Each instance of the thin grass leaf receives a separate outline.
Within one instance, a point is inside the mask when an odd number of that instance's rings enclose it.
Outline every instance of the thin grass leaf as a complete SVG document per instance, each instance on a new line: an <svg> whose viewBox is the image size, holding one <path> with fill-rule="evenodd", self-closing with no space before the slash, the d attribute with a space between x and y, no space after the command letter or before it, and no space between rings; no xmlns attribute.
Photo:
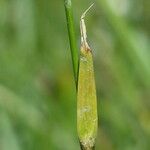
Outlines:
<svg viewBox="0 0 150 150"><path fill-rule="evenodd" d="M65 4L65 8L67 23L68 32L70 44L70 48L71 52L72 60L74 75L76 86L77 86L78 69L78 52L76 42L77 44L75 34L74 23L72 9L72 5L71 0L64 0Z"/></svg>

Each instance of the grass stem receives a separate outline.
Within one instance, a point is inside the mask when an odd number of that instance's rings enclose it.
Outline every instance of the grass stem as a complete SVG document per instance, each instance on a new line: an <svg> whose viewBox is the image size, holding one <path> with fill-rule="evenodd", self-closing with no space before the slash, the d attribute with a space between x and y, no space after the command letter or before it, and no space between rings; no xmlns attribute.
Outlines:
<svg viewBox="0 0 150 150"><path fill-rule="evenodd" d="M70 44L71 56L72 57L73 69L74 75L76 86L77 87L78 71L78 52L76 39L74 25L73 15L72 11L72 7L71 0L64 0L65 4L65 8L67 23L68 32Z"/></svg>

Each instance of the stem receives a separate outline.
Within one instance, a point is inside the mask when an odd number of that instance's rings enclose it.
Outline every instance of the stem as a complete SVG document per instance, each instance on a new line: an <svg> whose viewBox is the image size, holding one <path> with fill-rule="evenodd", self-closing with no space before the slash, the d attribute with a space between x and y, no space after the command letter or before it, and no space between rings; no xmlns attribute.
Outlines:
<svg viewBox="0 0 150 150"><path fill-rule="evenodd" d="M73 67L74 77L76 85L77 88L78 73L78 52L76 42L77 44L76 39L74 27L73 15L72 11L72 7L71 0L64 0L65 4L65 8L67 23L68 33L69 37L70 45L71 54Z"/></svg>

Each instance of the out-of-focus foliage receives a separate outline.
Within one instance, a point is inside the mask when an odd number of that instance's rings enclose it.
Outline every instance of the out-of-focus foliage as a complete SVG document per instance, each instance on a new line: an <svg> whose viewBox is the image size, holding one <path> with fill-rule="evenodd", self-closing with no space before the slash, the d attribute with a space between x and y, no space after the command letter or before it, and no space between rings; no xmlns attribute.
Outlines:
<svg viewBox="0 0 150 150"><path fill-rule="evenodd" d="M76 98L75 87L73 77L66 23L63 1L41 0L1 0L0 3L0 150L75 150L79 149L78 140L76 130ZM98 150L150 150L150 50L150 0L96 0L94 8L86 18L89 39L94 55L97 90L99 107L99 129L96 148ZM78 41L80 41L79 28L79 21L81 13L93 2L90 0L77 1L73 0L74 14L76 30Z"/></svg>

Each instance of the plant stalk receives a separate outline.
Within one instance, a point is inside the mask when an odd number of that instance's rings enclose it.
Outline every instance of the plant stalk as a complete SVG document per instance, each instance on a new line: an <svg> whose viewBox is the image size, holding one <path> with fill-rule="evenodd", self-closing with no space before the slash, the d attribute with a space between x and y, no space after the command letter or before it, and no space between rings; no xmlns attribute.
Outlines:
<svg viewBox="0 0 150 150"><path fill-rule="evenodd" d="M71 54L73 67L74 76L76 85L77 88L78 78L78 59L79 59L77 46L76 43L77 43L76 41L75 30L73 17L72 6L71 0L64 0L65 4L65 8L67 23L68 32L70 45Z"/></svg>

